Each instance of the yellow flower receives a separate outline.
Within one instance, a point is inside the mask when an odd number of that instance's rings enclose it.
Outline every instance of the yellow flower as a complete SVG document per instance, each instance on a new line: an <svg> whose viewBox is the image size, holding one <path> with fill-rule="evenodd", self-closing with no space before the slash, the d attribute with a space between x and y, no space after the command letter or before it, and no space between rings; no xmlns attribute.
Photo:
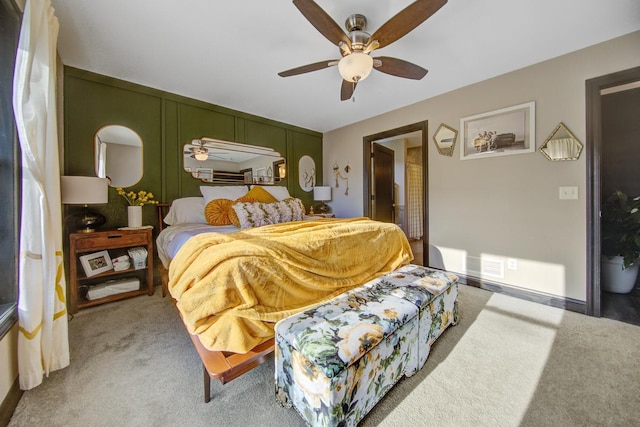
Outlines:
<svg viewBox="0 0 640 427"><path fill-rule="evenodd" d="M154 198L153 194L144 190L139 190L137 193L133 191L125 192L121 187L116 188L117 193L125 199L129 205L134 206L143 206L146 204L157 204L158 202L152 199Z"/></svg>

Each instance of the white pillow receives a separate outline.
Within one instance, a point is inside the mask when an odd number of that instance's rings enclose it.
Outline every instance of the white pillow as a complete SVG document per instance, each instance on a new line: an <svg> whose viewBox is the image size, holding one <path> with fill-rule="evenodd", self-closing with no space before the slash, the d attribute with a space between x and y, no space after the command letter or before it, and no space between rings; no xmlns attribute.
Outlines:
<svg viewBox="0 0 640 427"><path fill-rule="evenodd" d="M247 185L234 185L232 186L200 186L200 190L204 198L204 205L206 206L210 201L218 199L224 199L235 200L245 195L249 190Z"/></svg>
<svg viewBox="0 0 640 427"><path fill-rule="evenodd" d="M281 186L261 186L264 190L268 192L279 201L285 200L286 199L291 198L290 194L288 191L287 187ZM251 185L251 188L255 187L255 185Z"/></svg>
<svg viewBox="0 0 640 427"><path fill-rule="evenodd" d="M167 225L173 225L187 223L207 223L204 214L204 197L187 197L183 198L175 199L172 203L168 213L163 220Z"/></svg>

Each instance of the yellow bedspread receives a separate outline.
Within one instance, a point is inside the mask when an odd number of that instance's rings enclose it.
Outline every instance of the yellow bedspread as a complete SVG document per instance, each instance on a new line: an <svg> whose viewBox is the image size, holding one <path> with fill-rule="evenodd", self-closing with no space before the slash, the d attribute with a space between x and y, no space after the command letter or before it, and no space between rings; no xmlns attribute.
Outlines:
<svg viewBox="0 0 640 427"><path fill-rule="evenodd" d="M232 234L206 233L190 238L171 261L169 275L169 288L189 332L198 335L203 345L210 350L228 351L243 353L274 336L273 327L277 321L409 263L413 257L408 241L400 228L393 224L377 222L364 218L349 219L326 219L285 223L243 230Z"/></svg>

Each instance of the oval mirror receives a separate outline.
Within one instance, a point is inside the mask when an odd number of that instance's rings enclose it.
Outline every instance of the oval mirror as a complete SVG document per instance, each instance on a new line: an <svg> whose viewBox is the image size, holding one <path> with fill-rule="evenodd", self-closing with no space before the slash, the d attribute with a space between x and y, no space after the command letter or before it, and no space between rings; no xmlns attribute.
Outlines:
<svg viewBox="0 0 640 427"><path fill-rule="evenodd" d="M97 176L101 178L107 178L111 187L129 187L139 182L143 174L143 154L142 149L143 141L137 133L129 128L119 125L107 125L97 131L94 138L95 160L95 171Z"/></svg>
<svg viewBox="0 0 640 427"><path fill-rule="evenodd" d="M298 168L299 180L299 184L302 189L306 192L312 191L315 184L315 174L316 176L315 163L313 158L307 155L304 155L300 158Z"/></svg>

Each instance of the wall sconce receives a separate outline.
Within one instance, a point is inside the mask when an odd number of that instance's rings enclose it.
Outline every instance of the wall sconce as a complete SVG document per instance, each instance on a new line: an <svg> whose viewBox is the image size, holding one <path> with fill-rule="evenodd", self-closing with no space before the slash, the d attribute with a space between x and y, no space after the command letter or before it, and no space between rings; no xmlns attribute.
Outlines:
<svg viewBox="0 0 640 427"><path fill-rule="evenodd" d="M104 224L107 221L103 215L88 210L88 204L103 204L108 203L108 179L104 178L77 176L61 176L61 198L63 204L67 204L84 205L83 213L79 214L69 215L74 221L74 225L82 228L78 231L85 232L94 232L95 228Z"/></svg>
<svg viewBox="0 0 640 427"><path fill-rule="evenodd" d="M314 186L313 191L314 201L320 201L320 204L316 206L316 213L321 214L325 214L330 212L330 208L325 202L331 200L331 186Z"/></svg>
<svg viewBox="0 0 640 427"><path fill-rule="evenodd" d="M278 175L281 179L286 177L286 164L284 163L282 163L278 165Z"/></svg>

